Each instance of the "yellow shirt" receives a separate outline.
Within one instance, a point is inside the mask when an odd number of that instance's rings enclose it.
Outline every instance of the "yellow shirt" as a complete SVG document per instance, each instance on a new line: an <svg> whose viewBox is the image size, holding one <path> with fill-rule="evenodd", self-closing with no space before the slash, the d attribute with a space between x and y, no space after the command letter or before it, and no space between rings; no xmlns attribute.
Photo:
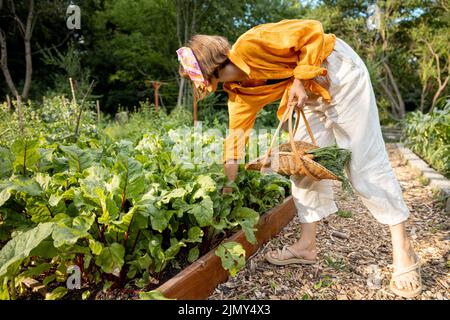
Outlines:
<svg viewBox="0 0 450 320"><path fill-rule="evenodd" d="M257 26L240 36L229 52L228 59L248 75L249 80L238 82L225 82L223 87L228 94L229 127L230 133L225 141L224 160L239 159L244 157L245 143L253 126L257 114L264 106L281 98L277 115L280 120L287 105L289 89L295 77L302 80L306 90L321 96L328 102L331 98L328 91L312 79L318 76L326 76L327 70L320 66L334 48L336 38L334 34L325 34L321 23L313 20L283 20L277 23L270 23ZM287 79L274 84L264 84L267 79Z"/></svg>

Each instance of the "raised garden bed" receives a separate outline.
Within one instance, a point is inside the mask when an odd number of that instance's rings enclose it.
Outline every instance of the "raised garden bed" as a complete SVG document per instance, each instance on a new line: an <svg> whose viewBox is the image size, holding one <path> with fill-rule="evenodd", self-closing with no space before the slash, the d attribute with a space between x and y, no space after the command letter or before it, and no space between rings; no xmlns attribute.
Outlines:
<svg viewBox="0 0 450 320"><path fill-rule="evenodd" d="M212 249L178 274L164 283L156 289L162 293L167 298L187 300L196 300L207 299L213 292L217 285L226 281L229 275L227 271L222 268L220 258L215 255L215 249ZM291 195L277 206L262 215L256 227L257 231L255 234L257 242L254 244L249 243L246 239L243 231L239 231L225 241L234 241L242 244L246 252L246 260L250 257L265 243L271 239L281 231L294 217L296 213L296 208Z"/></svg>
<svg viewBox="0 0 450 320"><path fill-rule="evenodd" d="M155 289L167 298L185 300L196 300L207 299L218 285L227 281L229 274L222 266L220 258L215 254L216 248L212 248L209 252L205 254L174 276ZM232 241L240 243L246 251L246 258L247 260L263 245L275 236L295 217L296 209L292 197L291 195L281 203L267 212L261 215L260 219L256 227L257 231L255 233L256 241L254 245L247 241L243 229L237 232L222 242L223 243ZM48 289L35 279L29 278L23 284L34 294L28 298L38 299L41 297L45 298ZM109 295L103 293L104 299L139 299L138 293L119 289ZM74 299L80 299L77 294ZM95 291L95 287L90 289Z"/></svg>

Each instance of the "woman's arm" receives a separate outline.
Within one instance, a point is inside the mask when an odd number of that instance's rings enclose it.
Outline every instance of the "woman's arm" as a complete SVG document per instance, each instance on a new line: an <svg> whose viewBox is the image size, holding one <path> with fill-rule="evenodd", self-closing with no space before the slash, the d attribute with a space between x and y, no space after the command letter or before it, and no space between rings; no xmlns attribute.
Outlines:
<svg viewBox="0 0 450 320"><path fill-rule="evenodd" d="M228 162L224 164L224 172L228 179L228 182L234 182L236 178L239 166L240 165L236 162L238 161L228 161ZM232 188L227 186L225 186L222 191L223 191L224 194L227 194L232 192Z"/></svg>
<svg viewBox="0 0 450 320"><path fill-rule="evenodd" d="M264 106L256 102L251 104L239 98L238 99L234 93L230 93L228 102L229 122L229 131L224 143L224 172L228 179L228 183L232 183L236 178L239 167L239 159L245 158L245 146L250 135L255 121L257 112ZM226 186L222 192L229 193L232 191L232 187Z"/></svg>

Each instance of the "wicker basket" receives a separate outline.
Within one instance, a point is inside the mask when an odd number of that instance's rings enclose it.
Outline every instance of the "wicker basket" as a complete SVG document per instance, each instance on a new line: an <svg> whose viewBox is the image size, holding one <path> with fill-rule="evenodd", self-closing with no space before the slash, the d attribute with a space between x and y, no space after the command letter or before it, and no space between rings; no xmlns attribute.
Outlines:
<svg viewBox="0 0 450 320"><path fill-rule="evenodd" d="M317 144L307 120L302 109L295 108L295 105L290 105L286 110L272 139L271 144L265 156L256 159L247 164L245 168L248 170L261 170L265 167L269 167L274 171L285 176L298 175L308 176L315 180L329 179L336 180L340 179L330 171L318 163L313 160L315 156L305 153L312 149L318 148ZM272 152L274 143L279 133L280 129L289 113L288 125L289 131L289 142L278 146L274 152ZM302 141L294 141L294 137L298 127L301 114L307 130L311 139L312 144ZM294 130L292 127L292 120L294 109L298 112Z"/></svg>

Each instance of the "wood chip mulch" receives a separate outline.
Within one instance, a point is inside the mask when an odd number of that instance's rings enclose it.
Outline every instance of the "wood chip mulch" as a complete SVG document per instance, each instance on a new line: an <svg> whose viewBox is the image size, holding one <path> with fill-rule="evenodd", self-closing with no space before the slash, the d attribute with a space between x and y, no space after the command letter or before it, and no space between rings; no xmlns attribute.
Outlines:
<svg viewBox="0 0 450 320"><path fill-rule="evenodd" d="M319 254L319 262L314 265L292 265L281 267L274 266L265 261L264 256L267 252L294 243L299 236L300 228L298 217L294 219L278 236L263 246L247 261L246 268L217 288L209 299L248 299L252 300L263 299L301 300L312 299L403 299L390 292L389 285L392 269L391 245L389 229L375 220L360 200L347 197L336 187L335 198L341 213L332 215L319 223L317 239ZM417 299L450 299L450 219L446 213L442 202L417 174L402 159L394 144L386 144L393 169L402 187L404 198L411 212L407 228L414 247L422 262L422 279L424 290Z"/></svg>

